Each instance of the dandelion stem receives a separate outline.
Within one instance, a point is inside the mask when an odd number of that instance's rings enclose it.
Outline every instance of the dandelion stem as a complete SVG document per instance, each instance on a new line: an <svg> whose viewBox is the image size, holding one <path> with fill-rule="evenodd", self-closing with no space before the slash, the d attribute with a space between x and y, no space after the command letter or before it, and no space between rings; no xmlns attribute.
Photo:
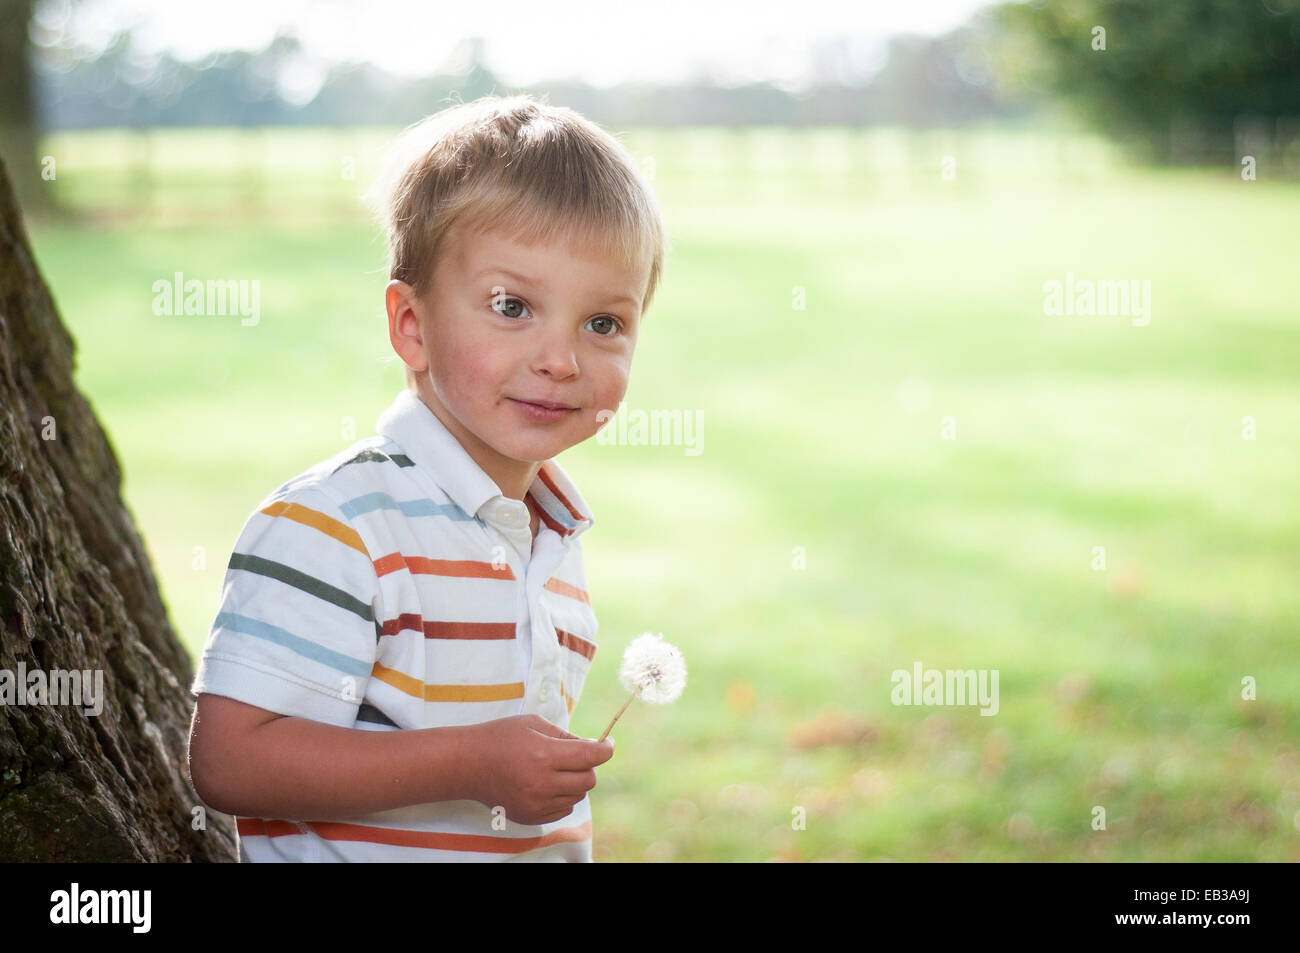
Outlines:
<svg viewBox="0 0 1300 953"><path fill-rule="evenodd" d="M623 705L611 721L598 740L603 742L611 730L618 719L624 712L633 700L637 697L635 691Z"/></svg>

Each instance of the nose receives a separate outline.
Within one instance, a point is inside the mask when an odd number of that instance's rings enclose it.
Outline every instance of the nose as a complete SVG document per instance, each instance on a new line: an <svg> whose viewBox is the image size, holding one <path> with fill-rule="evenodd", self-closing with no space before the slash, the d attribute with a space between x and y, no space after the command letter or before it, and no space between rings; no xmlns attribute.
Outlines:
<svg viewBox="0 0 1300 953"><path fill-rule="evenodd" d="M566 379L577 374L579 370L576 353L576 347L571 335L562 328L555 328L549 333L542 335L533 362L534 370L556 379Z"/></svg>

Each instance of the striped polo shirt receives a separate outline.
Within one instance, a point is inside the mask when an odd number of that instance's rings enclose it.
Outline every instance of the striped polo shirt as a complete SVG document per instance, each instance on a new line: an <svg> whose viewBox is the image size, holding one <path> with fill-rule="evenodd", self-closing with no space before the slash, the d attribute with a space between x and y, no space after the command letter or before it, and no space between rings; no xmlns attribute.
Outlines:
<svg viewBox="0 0 1300 953"><path fill-rule="evenodd" d="M191 691L221 695L281 714L374 732L472 724L532 712L566 730L596 649L597 621L589 600L579 537L594 524L587 504L556 461L545 461L528 491L541 519L534 544L527 503L507 497L415 393L404 389L377 420L376 433L283 484L260 503L242 528L226 570L220 600ZM241 861L591 861L590 804L585 796L567 817L545 825L521 825L473 800L442 801L347 818L236 817Z"/></svg>

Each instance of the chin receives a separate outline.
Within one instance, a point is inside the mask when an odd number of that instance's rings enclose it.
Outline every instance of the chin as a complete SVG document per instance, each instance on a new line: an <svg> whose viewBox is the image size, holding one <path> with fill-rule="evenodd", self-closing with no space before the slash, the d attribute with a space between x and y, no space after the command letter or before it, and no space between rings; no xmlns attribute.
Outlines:
<svg viewBox="0 0 1300 953"><path fill-rule="evenodd" d="M573 445L570 441L552 437L545 439L517 439L507 441L498 448L505 456L518 461L532 463L540 463L553 457Z"/></svg>

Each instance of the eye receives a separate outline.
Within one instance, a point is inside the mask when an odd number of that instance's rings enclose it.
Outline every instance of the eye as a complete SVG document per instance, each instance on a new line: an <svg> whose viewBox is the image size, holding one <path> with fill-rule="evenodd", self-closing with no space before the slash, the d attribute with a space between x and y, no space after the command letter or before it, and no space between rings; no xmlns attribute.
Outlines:
<svg viewBox="0 0 1300 953"><path fill-rule="evenodd" d="M601 315L591 319L594 322L609 322L610 326L610 332L605 334L601 334L601 336L612 336L614 332L622 327L621 323L611 316L607 315Z"/></svg>
<svg viewBox="0 0 1300 953"><path fill-rule="evenodd" d="M521 318L523 314L516 312L509 312L504 309L517 307L527 314L527 309L521 299L502 293L492 295L488 306L497 313L508 318Z"/></svg>

